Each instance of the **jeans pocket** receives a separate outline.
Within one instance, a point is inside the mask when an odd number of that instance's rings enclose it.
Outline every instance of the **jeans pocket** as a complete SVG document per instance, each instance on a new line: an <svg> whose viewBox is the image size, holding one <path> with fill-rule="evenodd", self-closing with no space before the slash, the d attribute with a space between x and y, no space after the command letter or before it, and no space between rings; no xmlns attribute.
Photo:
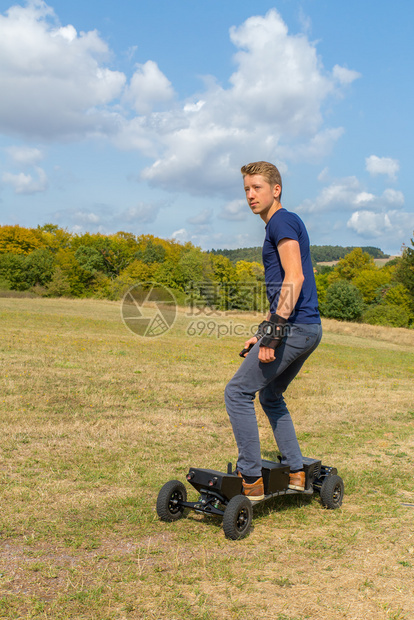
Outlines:
<svg viewBox="0 0 414 620"><path fill-rule="evenodd" d="M299 325L294 325L295 333L298 336L303 339L304 343L309 347L316 347L319 343L321 339L322 335L322 330L321 325L317 324L311 324L309 325L303 324Z"/></svg>

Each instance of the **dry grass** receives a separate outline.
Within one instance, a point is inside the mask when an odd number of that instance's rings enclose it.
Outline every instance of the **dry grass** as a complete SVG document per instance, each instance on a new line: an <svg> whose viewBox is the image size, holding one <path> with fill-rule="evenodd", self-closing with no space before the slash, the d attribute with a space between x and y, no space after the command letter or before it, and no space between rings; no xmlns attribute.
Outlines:
<svg viewBox="0 0 414 620"><path fill-rule="evenodd" d="M118 304L93 300L0 299L1 337L1 479L0 618L191 620L213 619L322 620L407 620L414 615L413 589L414 554L412 473L414 464L413 331L324 321L325 339L289 389L287 396L304 453L336 466L345 482L346 494L342 510L323 511L317 499L284 498L256 510L252 534L241 542L225 540L219 520L204 519L194 513L174 524L159 523L154 510L158 490L167 479L183 479L190 465L223 469L235 456L235 446L223 403L223 387L238 366L243 337L186 336L190 318L181 310L174 329L161 339L137 339L122 325ZM265 416L257 406L264 458L275 458L276 450ZM258 317L238 315L214 318L219 325L251 327Z"/></svg>
<svg viewBox="0 0 414 620"><path fill-rule="evenodd" d="M393 255L386 258L382 258L374 259L374 262L377 267L381 267L383 266L390 261L396 258L400 258L400 255ZM332 261L325 261L316 263L320 266L334 266L338 264L339 260L336 260Z"/></svg>
<svg viewBox="0 0 414 620"><path fill-rule="evenodd" d="M412 329L387 327L365 324L352 323L342 322L331 319L323 319L323 324L326 332L344 335L348 337L352 337L352 345L366 346L366 339L376 341L375 348L379 347L381 342L387 343L387 348L389 344L394 344L400 349L403 345L409 350L413 350L414 346L414 330Z"/></svg>

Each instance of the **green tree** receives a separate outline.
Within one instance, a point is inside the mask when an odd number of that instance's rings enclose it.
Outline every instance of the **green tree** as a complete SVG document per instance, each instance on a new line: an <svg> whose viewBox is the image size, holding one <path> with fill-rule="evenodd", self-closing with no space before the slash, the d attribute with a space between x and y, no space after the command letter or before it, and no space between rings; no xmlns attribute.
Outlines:
<svg viewBox="0 0 414 620"><path fill-rule="evenodd" d="M177 289L183 290L182 279L182 275L178 266L170 261L166 261L160 264L152 263L155 269L154 276L154 281L167 287L173 289L179 288Z"/></svg>
<svg viewBox="0 0 414 620"><path fill-rule="evenodd" d="M213 279L217 282L223 283L226 282L232 282L235 278L235 269L229 258L219 255L211 255L211 262L213 274Z"/></svg>
<svg viewBox="0 0 414 620"><path fill-rule="evenodd" d="M341 279L343 279L351 281L363 269L375 269L375 264L373 258L368 253L363 252L361 248L356 248L338 262L333 271L329 276L329 280L331 283Z"/></svg>
<svg viewBox="0 0 414 620"><path fill-rule="evenodd" d="M233 286L229 296L229 300L232 309L238 309L246 311L255 311L264 313L267 306L266 289L264 283L264 267L259 263L254 261L238 260L235 265L235 272Z"/></svg>
<svg viewBox="0 0 414 620"><path fill-rule="evenodd" d="M117 240L121 242L127 248L128 254L131 258L135 253L138 246L135 234L123 231L119 231L113 235L112 238Z"/></svg>
<svg viewBox="0 0 414 620"><path fill-rule="evenodd" d="M9 288L13 290L20 290L20 291L29 289L31 285L28 277L26 266L26 258L24 254L5 253L0 255L0 275L5 282L7 283Z"/></svg>
<svg viewBox="0 0 414 620"><path fill-rule="evenodd" d="M122 281L130 284L131 285L139 283L143 284L153 282L155 278L155 273L159 264L155 264L157 263L147 264L141 260L137 260L137 259L132 262L121 272L120 277Z"/></svg>
<svg viewBox="0 0 414 620"><path fill-rule="evenodd" d="M399 282L404 285L410 297L412 310L414 310L414 239L411 239L411 244L413 247L404 246L401 259L396 268L395 275L395 279Z"/></svg>
<svg viewBox="0 0 414 620"><path fill-rule="evenodd" d="M101 252L96 248L92 246L82 245L76 251L74 255L80 266L92 276L96 275L99 272L106 272L106 265L105 260Z"/></svg>
<svg viewBox="0 0 414 620"><path fill-rule="evenodd" d="M319 272L315 274L315 280L317 291L318 299L319 303L325 302L326 292L330 284L328 276L330 272L325 272L319 273Z"/></svg>
<svg viewBox="0 0 414 620"><path fill-rule="evenodd" d="M364 305L361 293L353 284L345 280L340 280L331 284L327 290L325 300L321 305L321 309L323 316L339 320L352 321L358 321L363 313Z"/></svg>
<svg viewBox="0 0 414 620"><path fill-rule="evenodd" d="M236 273L235 268L230 259L221 255L216 255L210 254L212 270L212 278L213 282L210 290L206 290L205 294L207 301L207 305L214 307L221 310L228 310L233 308L233 299L235 292L235 287L231 285L235 280Z"/></svg>
<svg viewBox="0 0 414 620"><path fill-rule="evenodd" d="M54 271L53 275L49 283L46 284L46 291L45 296L53 297L70 296L71 292L71 286L69 278L60 266L57 266Z"/></svg>
<svg viewBox="0 0 414 620"><path fill-rule="evenodd" d="M42 226L37 226L36 232L43 245L50 250L55 253L60 249L69 248L71 243L72 235L67 231L54 224L49 223Z"/></svg>
<svg viewBox="0 0 414 620"><path fill-rule="evenodd" d="M362 321L369 324L396 327L408 327L410 322L410 315L407 310L400 306L383 304L378 304L380 305L372 306L365 311L362 317Z"/></svg>
<svg viewBox="0 0 414 620"><path fill-rule="evenodd" d="M178 262L176 271L177 277L177 287L184 291L190 286L192 290L211 282L212 271L210 262L207 254L197 247L192 247L184 252L183 252Z"/></svg>
<svg viewBox="0 0 414 620"><path fill-rule="evenodd" d="M412 304L411 303L411 299L408 291L404 285L400 283L393 286L389 287L385 292L382 297L381 302L387 305L395 306L399 306L410 312Z"/></svg>
<svg viewBox="0 0 414 620"><path fill-rule="evenodd" d="M31 229L24 228L17 225L11 226L5 225L7 226L0 226L0 253L27 254L43 246L44 244L37 233Z"/></svg>
<svg viewBox="0 0 414 620"><path fill-rule="evenodd" d="M92 248L101 255L100 266L96 270L112 278L117 276L133 259L136 248L130 238L125 238L125 233L118 233L115 235L106 236L101 234L94 234L86 233L72 238L71 245L71 249L75 254L82 247L87 247ZM98 265L96 258L94 263Z"/></svg>
<svg viewBox="0 0 414 620"><path fill-rule="evenodd" d="M44 286L46 284L52 279L55 266L55 260L54 256L50 250L46 248L41 248L30 253L26 258L26 264L28 281L30 282L31 286L38 285Z"/></svg>
<svg viewBox="0 0 414 620"><path fill-rule="evenodd" d="M60 267L64 276L68 279L70 286L70 295L76 297L90 296L91 292L89 289L90 285L93 280L93 276L90 271L83 269L75 257L73 251L66 249L61 249L55 254L56 267Z"/></svg>
<svg viewBox="0 0 414 620"><path fill-rule="evenodd" d="M154 242L152 239L149 239L146 245L143 249L139 249L135 254L135 258L145 263L145 264L160 263L164 262L166 254L166 249L162 244Z"/></svg>
<svg viewBox="0 0 414 620"><path fill-rule="evenodd" d="M40 248L27 255L21 253L17 254L10 253L4 254L0 254L0 274L13 290L27 290L36 285L43 286L52 279L55 263L54 256L50 251L44 248Z"/></svg>
<svg viewBox="0 0 414 620"><path fill-rule="evenodd" d="M326 275L334 271L334 266L332 265L320 265L318 264L315 269L316 273L319 275Z"/></svg>
<svg viewBox="0 0 414 620"><path fill-rule="evenodd" d="M379 268L375 267L375 268L362 269L357 275L353 277L352 282L361 292L365 303L369 304L374 302L378 294L378 291L390 284L392 277L392 272L383 268Z"/></svg>
<svg viewBox="0 0 414 620"><path fill-rule="evenodd" d="M245 260L238 260L235 265L235 279L242 282L256 281L258 275L263 275L263 267L259 263L255 262L249 262Z"/></svg>

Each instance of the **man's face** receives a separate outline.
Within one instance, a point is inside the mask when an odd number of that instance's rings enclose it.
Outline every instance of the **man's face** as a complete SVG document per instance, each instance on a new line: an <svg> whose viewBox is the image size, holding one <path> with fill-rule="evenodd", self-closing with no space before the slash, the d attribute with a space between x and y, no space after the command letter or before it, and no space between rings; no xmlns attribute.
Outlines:
<svg viewBox="0 0 414 620"><path fill-rule="evenodd" d="M275 185L272 187L263 176L259 174L247 175L244 178L244 187L247 201L253 213L263 216L267 213L272 206L278 203L278 199L281 189L280 185Z"/></svg>

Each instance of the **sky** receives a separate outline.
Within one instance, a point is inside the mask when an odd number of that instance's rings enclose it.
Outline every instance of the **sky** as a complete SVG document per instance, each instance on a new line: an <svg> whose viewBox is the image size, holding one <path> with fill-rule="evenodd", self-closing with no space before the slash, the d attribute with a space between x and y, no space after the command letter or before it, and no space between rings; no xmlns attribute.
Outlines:
<svg viewBox="0 0 414 620"><path fill-rule="evenodd" d="M277 165L283 176L282 206L299 214L307 226L312 245L375 246L392 255L400 253L403 244L409 245L414 229L414 152L413 148L414 46L412 35L413 0L349 0L345 3L328 0L174 0L92 0L0 1L0 225L13 224L31 228L51 222L74 233L123 231L191 243L205 250L259 246L264 240L264 223L251 213L245 201L240 166L263 159Z"/></svg>

